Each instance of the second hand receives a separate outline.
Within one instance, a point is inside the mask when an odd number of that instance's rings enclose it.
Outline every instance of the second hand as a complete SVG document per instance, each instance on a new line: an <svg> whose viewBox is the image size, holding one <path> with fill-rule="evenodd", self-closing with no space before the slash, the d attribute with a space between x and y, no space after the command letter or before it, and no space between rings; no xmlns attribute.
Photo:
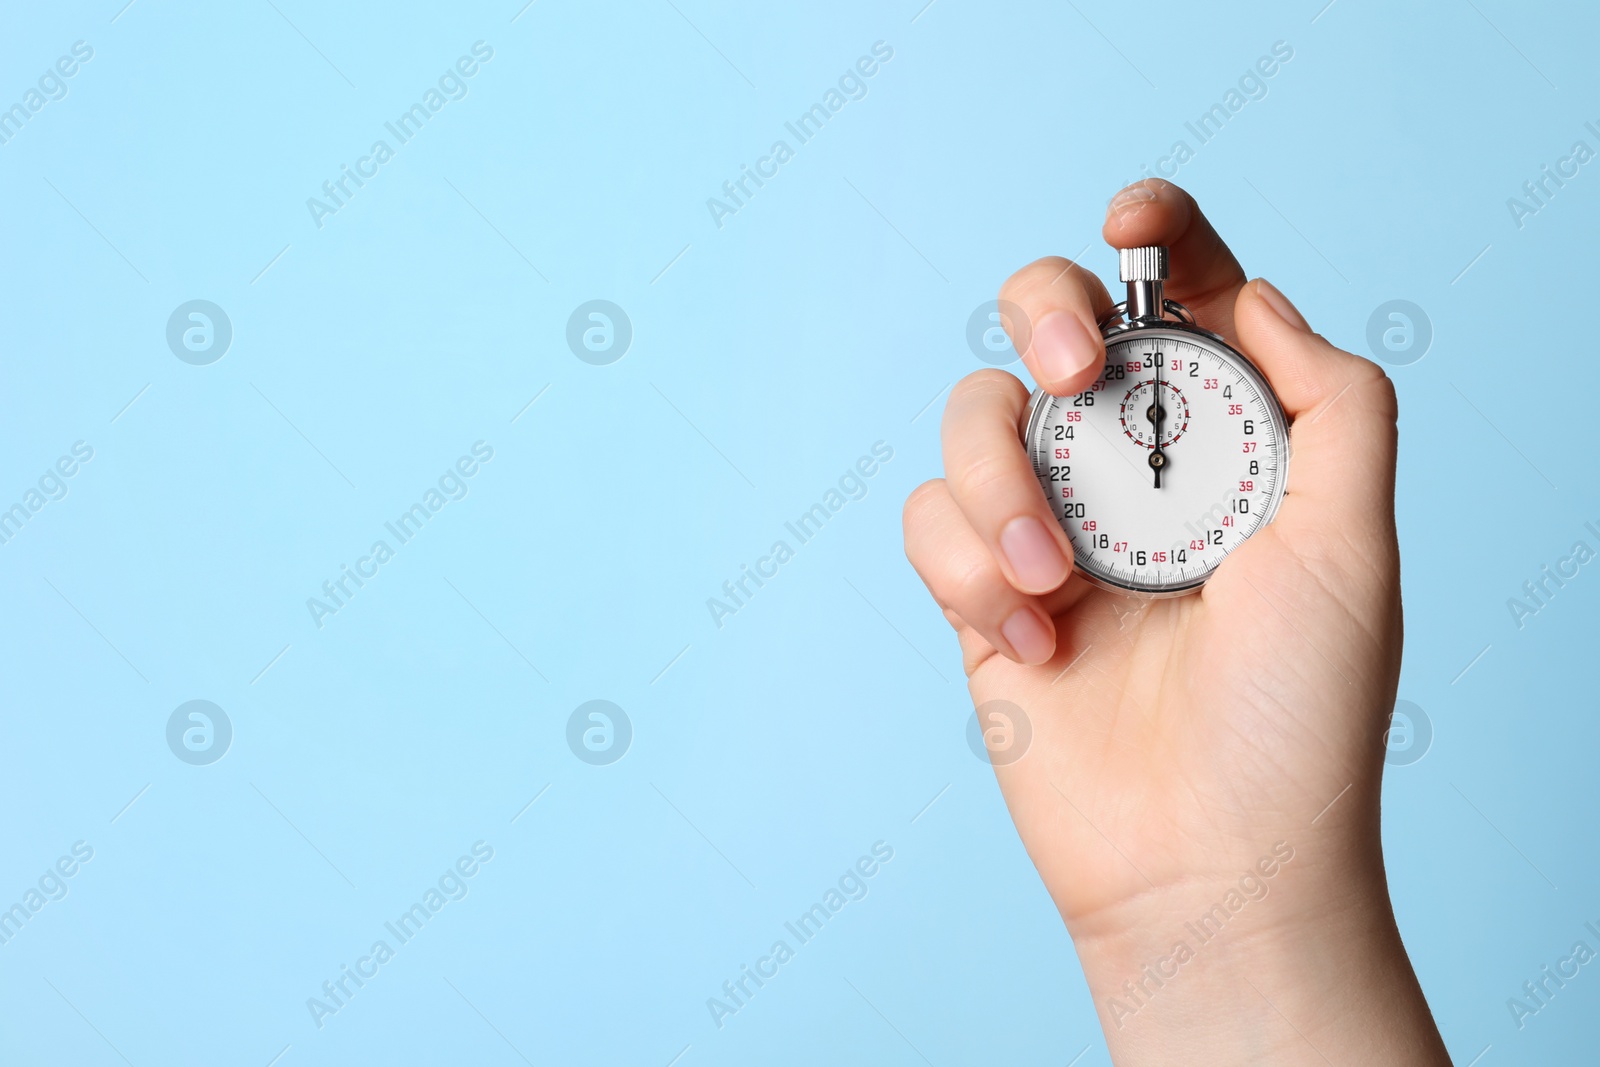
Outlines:
<svg viewBox="0 0 1600 1067"><path fill-rule="evenodd" d="M1151 407L1149 415L1154 427L1154 435L1153 448L1149 458L1149 463L1154 473L1154 488L1159 490L1161 486L1161 473L1166 461L1161 445L1162 431L1162 411L1160 402L1162 354L1158 351L1155 356L1155 373Z"/></svg>

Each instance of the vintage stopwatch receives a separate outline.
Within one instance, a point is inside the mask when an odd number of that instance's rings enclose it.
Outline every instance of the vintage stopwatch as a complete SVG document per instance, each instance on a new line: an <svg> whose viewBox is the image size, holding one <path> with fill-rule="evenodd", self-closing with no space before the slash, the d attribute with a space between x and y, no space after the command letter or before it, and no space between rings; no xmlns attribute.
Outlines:
<svg viewBox="0 0 1600 1067"><path fill-rule="evenodd" d="M1197 326L1189 310L1163 296L1168 271L1165 247L1120 250L1120 277L1128 286L1128 301L1117 305L1100 323L1107 355L1103 375L1084 393L1057 398L1039 389L1032 397L1023 439L1040 483L1075 552L1075 569L1097 586L1139 597L1173 597L1198 590L1231 551L1272 519L1284 495L1289 454L1287 417L1270 385L1249 359L1216 335Z"/></svg>

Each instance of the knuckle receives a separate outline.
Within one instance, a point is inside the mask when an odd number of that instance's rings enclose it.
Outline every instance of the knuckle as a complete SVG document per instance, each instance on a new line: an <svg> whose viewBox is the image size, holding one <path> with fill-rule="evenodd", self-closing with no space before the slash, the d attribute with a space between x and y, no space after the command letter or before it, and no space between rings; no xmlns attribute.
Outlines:
<svg viewBox="0 0 1600 1067"><path fill-rule="evenodd" d="M961 496L977 499L999 495L1009 492L1017 481L1019 473L1014 463L1009 459L993 451L978 453L966 459L959 471L953 472Z"/></svg>
<svg viewBox="0 0 1600 1067"><path fill-rule="evenodd" d="M1020 302L1048 281L1074 265L1070 260L1057 256L1047 256L1030 263L1011 274L1002 285L999 294L1000 298Z"/></svg>
<svg viewBox="0 0 1600 1067"><path fill-rule="evenodd" d="M1352 356L1351 388L1359 393L1364 406L1375 415L1387 423L1395 423L1398 419L1398 398L1394 383L1383 367L1370 359L1358 356Z"/></svg>
<svg viewBox="0 0 1600 1067"><path fill-rule="evenodd" d="M1374 361L1365 357L1346 353L1350 356L1352 363L1352 379L1356 384L1364 386L1381 381L1389 381L1389 376L1382 366Z"/></svg>
<svg viewBox="0 0 1600 1067"><path fill-rule="evenodd" d="M995 404L1006 405L1023 403L1027 394L1026 387L1013 375L995 368L985 368L968 375L956 383L947 402L942 422L945 432L949 432L953 418L971 409Z"/></svg>
<svg viewBox="0 0 1600 1067"><path fill-rule="evenodd" d="M1388 425L1397 423L1399 412L1397 392L1392 379L1379 369L1378 375L1367 388L1369 403Z"/></svg>
<svg viewBox="0 0 1600 1067"><path fill-rule="evenodd" d="M1013 274L1002 286L999 298L1017 304L1035 323L1050 311L1063 308L1078 311L1092 309L1098 304L1109 305L1110 299L1097 275L1070 259L1058 256L1051 256L1035 261Z"/></svg>
<svg viewBox="0 0 1600 1067"><path fill-rule="evenodd" d="M965 400L990 396L996 393L1011 393L1021 382L1013 375L995 368L985 368L971 373L956 383L952 390L952 400L958 399Z"/></svg>
<svg viewBox="0 0 1600 1067"><path fill-rule="evenodd" d="M920 523L940 496L946 491L945 479L935 478L924 482L915 488L908 496L903 506L902 513L903 526L908 530Z"/></svg>
<svg viewBox="0 0 1600 1067"><path fill-rule="evenodd" d="M995 589L1004 584L1000 570L991 557L986 555L955 564L946 578L945 600L969 619L987 615L977 607L992 597Z"/></svg>

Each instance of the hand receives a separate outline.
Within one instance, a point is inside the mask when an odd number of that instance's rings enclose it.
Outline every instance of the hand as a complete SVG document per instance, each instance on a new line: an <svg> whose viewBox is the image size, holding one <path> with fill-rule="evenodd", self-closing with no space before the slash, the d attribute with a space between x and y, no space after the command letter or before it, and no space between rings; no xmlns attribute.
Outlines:
<svg viewBox="0 0 1600 1067"><path fill-rule="evenodd" d="M1398 553L1393 515L1397 412L1394 388L1379 367L1326 343L1266 281L1249 281L1187 192L1155 179L1125 189L1111 204L1102 235L1112 247L1168 246L1172 270L1166 293L1252 358L1272 383L1292 421L1287 494L1275 520L1228 557L1198 595L1150 602L1099 590L1071 572L1071 547L1042 494L1019 436L1029 391L1014 377L991 369L970 375L953 390L942 423L946 476L918 487L905 507L906 553L958 634L975 705L1008 700L1031 720L1032 744L1020 760L994 769L1017 828L1079 951L1116 1063L1449 1064L1395 929L1384 881L1378 807L1387 721L1394 705L1402 636ZM1099 279L1061 258L1046 258L1021 269L1001 290L1033 323L1025 365L1056 396L1080 392L1099 376L1105 355L1096 324L1113 303Z"/></svg>

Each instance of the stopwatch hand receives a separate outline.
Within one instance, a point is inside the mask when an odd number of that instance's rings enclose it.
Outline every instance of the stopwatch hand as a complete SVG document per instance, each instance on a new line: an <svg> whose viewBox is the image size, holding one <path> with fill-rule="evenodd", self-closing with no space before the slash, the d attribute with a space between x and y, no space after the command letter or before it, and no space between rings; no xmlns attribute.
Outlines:
<svg viewBox="0 0 1600 1067"><path fill-rule="evenodd" d="M1161 355L1157 354L1155 361L1155 373L1150 414L1154 429L1154 438L1152 450L1149 459L1149 463L1154 473L1154 489L1161 489L1161 475L1165 462L1165 456L1162 447L1162 410L1160 401L1161 395Z"/></svg>

